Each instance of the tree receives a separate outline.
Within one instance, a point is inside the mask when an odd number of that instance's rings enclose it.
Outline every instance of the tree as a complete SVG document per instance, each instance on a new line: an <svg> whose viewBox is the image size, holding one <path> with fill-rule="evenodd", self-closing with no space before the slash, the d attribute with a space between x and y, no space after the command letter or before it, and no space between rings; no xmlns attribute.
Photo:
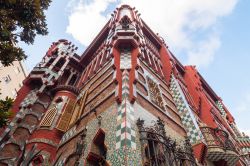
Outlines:
<svg viewBox="0 0 250 166"><path fill-rule="evenodd" d="M26 59L27 55L25 55L23 49L18 47L16 44L20 41L24 42L28 44L33 44L36 35L47 35L48 31L44 11L47 10L50 4L51 0L0 0L0 61L4 66L8 66L12 64L12 62L16 60L20 61L21 60ZM10 109L13 103L13 99L7 97L5 100L0 100L0 128L7 124L9 118L11 114Z"/></svg>
<svg viewBox="0 0 250 166"><path fill-rule="evenodd" d="M5 100L2 100L1 98L0 103L0 128L1 128L6 125L7 125L8 121L9 117L10 119L11 113L10 108L11 108L13 103L13 99L12 99L8 97L7 96Z"/></svg>
<svg viewBox="0 0 250 166"><path fill-rule="evenodd" d="M47 10L50 4L51 0L0 0L0 62L5 66L11 65L13 61L26 59L27 55L25 55L24 51L16 45L20 40L28 44L33 44L36 35L47 35L48 31L44 11Z"/></svg>

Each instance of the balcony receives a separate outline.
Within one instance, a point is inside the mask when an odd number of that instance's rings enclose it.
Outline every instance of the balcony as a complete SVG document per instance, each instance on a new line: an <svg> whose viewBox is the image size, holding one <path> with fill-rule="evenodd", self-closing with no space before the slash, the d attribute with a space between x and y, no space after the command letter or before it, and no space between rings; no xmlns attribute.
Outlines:
<svg viewBox="0 0 250 166"><path fill-rule="evenodd" d="M69 91L77 95L80 93L79 89L77 87L70 85L57 85L53 90L52 88L52 92L55 93L55 92L64 90Z"/></svg>
<svg viewBox="0 0 250 166"><path fill-rule="evenodd" d="M235 165L238 160L239 160L239 156L237 151L235 148L235 146L230 139L228 133L223 130L219 129L215 129L208 127L201 127L201 130L206 141L208 147L207 158L211 161L215 162L217 161L224 160L229 166L234 165Z"/></svg>

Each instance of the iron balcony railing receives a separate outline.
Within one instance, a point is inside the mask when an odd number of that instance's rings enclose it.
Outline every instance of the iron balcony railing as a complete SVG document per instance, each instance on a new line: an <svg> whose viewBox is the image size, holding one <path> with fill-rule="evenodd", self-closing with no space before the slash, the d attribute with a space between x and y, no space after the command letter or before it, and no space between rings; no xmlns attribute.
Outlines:
<svg viewBox="0 0 250 166"><path fill-rule="evenodd" d="M220 148L226 150L230 150L236 152L238 152L237 151L234 145L230 139L228 133L225 131L217 128L205 127L201 127L201 130L208 146L208 148Z"/></svg>

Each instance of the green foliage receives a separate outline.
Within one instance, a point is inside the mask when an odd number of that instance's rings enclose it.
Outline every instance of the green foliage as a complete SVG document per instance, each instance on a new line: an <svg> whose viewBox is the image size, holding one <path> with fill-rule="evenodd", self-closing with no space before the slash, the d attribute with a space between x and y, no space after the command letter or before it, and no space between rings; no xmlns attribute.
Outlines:
<svg viewBox="0 0 250 166"><path fill-rule="evenodd" d="M11 116L11 114L12 114L10 110L12 106L13 102L13 99L12 99L8 97L7 96L5 100L0 100L0 128L6 125L7 125L8 121L8 120Z"/></svg>
<svg viewBox="0 0 250 166"><path fill-rule="evenodd" d="M22 49L16 46L15 43L18 43L18 41L22 41L28 44L33 44L36 34L41 35L47 35L48 32L45 15L44 11L47 10L50 4L51 0L0 0L0 62L5 66L11 65L14 60L21 60L27 57Z"/></svg>

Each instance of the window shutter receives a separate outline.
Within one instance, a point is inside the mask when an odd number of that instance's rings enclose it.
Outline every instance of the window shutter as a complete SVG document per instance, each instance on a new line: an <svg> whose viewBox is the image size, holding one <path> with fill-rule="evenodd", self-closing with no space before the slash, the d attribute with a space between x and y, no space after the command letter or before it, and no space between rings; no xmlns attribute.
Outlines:
<svg viewBox="0 0 250 166"><path fill-rule="evenodd" d="M88 95L88 89L87 89L83 96L80 104L80 108L79 113L77 118L80 118L84 111L85 106L87 97Z"/></svg>
<svg viewBox="0 0 250 166"><path fill-rule="evenodd" d="M71 118L73 113L73 109L75 104L75 101L71 99L69 99L65 109L62 115L63 116L61 116L56 128L61 131L66 132L69 126Z"/></svg>
<svg viewBox="0 0 250 166"><path fill-rule="evenodd" d="M50 127L51 126L56 115L57 111L56 107L54 107L52 108L47 111L40 124L41 127Z"/></svg>
<svg viewBox="0 0 250 166"><path fill-rule="evenodd" d="M83 95L79 100L76 104L75 103L73 115L70 122L70 126L74 124L81 116L83 112L86 100L87 94L87 89L86 92L85 91Z"/></svg>
<svg viewBox="0 0 250 166"><path fill-rule="evenodd" d="M74 107L73 109L74 111L70 122L70 126L74 124L77 119L78 113L79 115L79 110L80 106L78 102L77 102Z"/></svg>

